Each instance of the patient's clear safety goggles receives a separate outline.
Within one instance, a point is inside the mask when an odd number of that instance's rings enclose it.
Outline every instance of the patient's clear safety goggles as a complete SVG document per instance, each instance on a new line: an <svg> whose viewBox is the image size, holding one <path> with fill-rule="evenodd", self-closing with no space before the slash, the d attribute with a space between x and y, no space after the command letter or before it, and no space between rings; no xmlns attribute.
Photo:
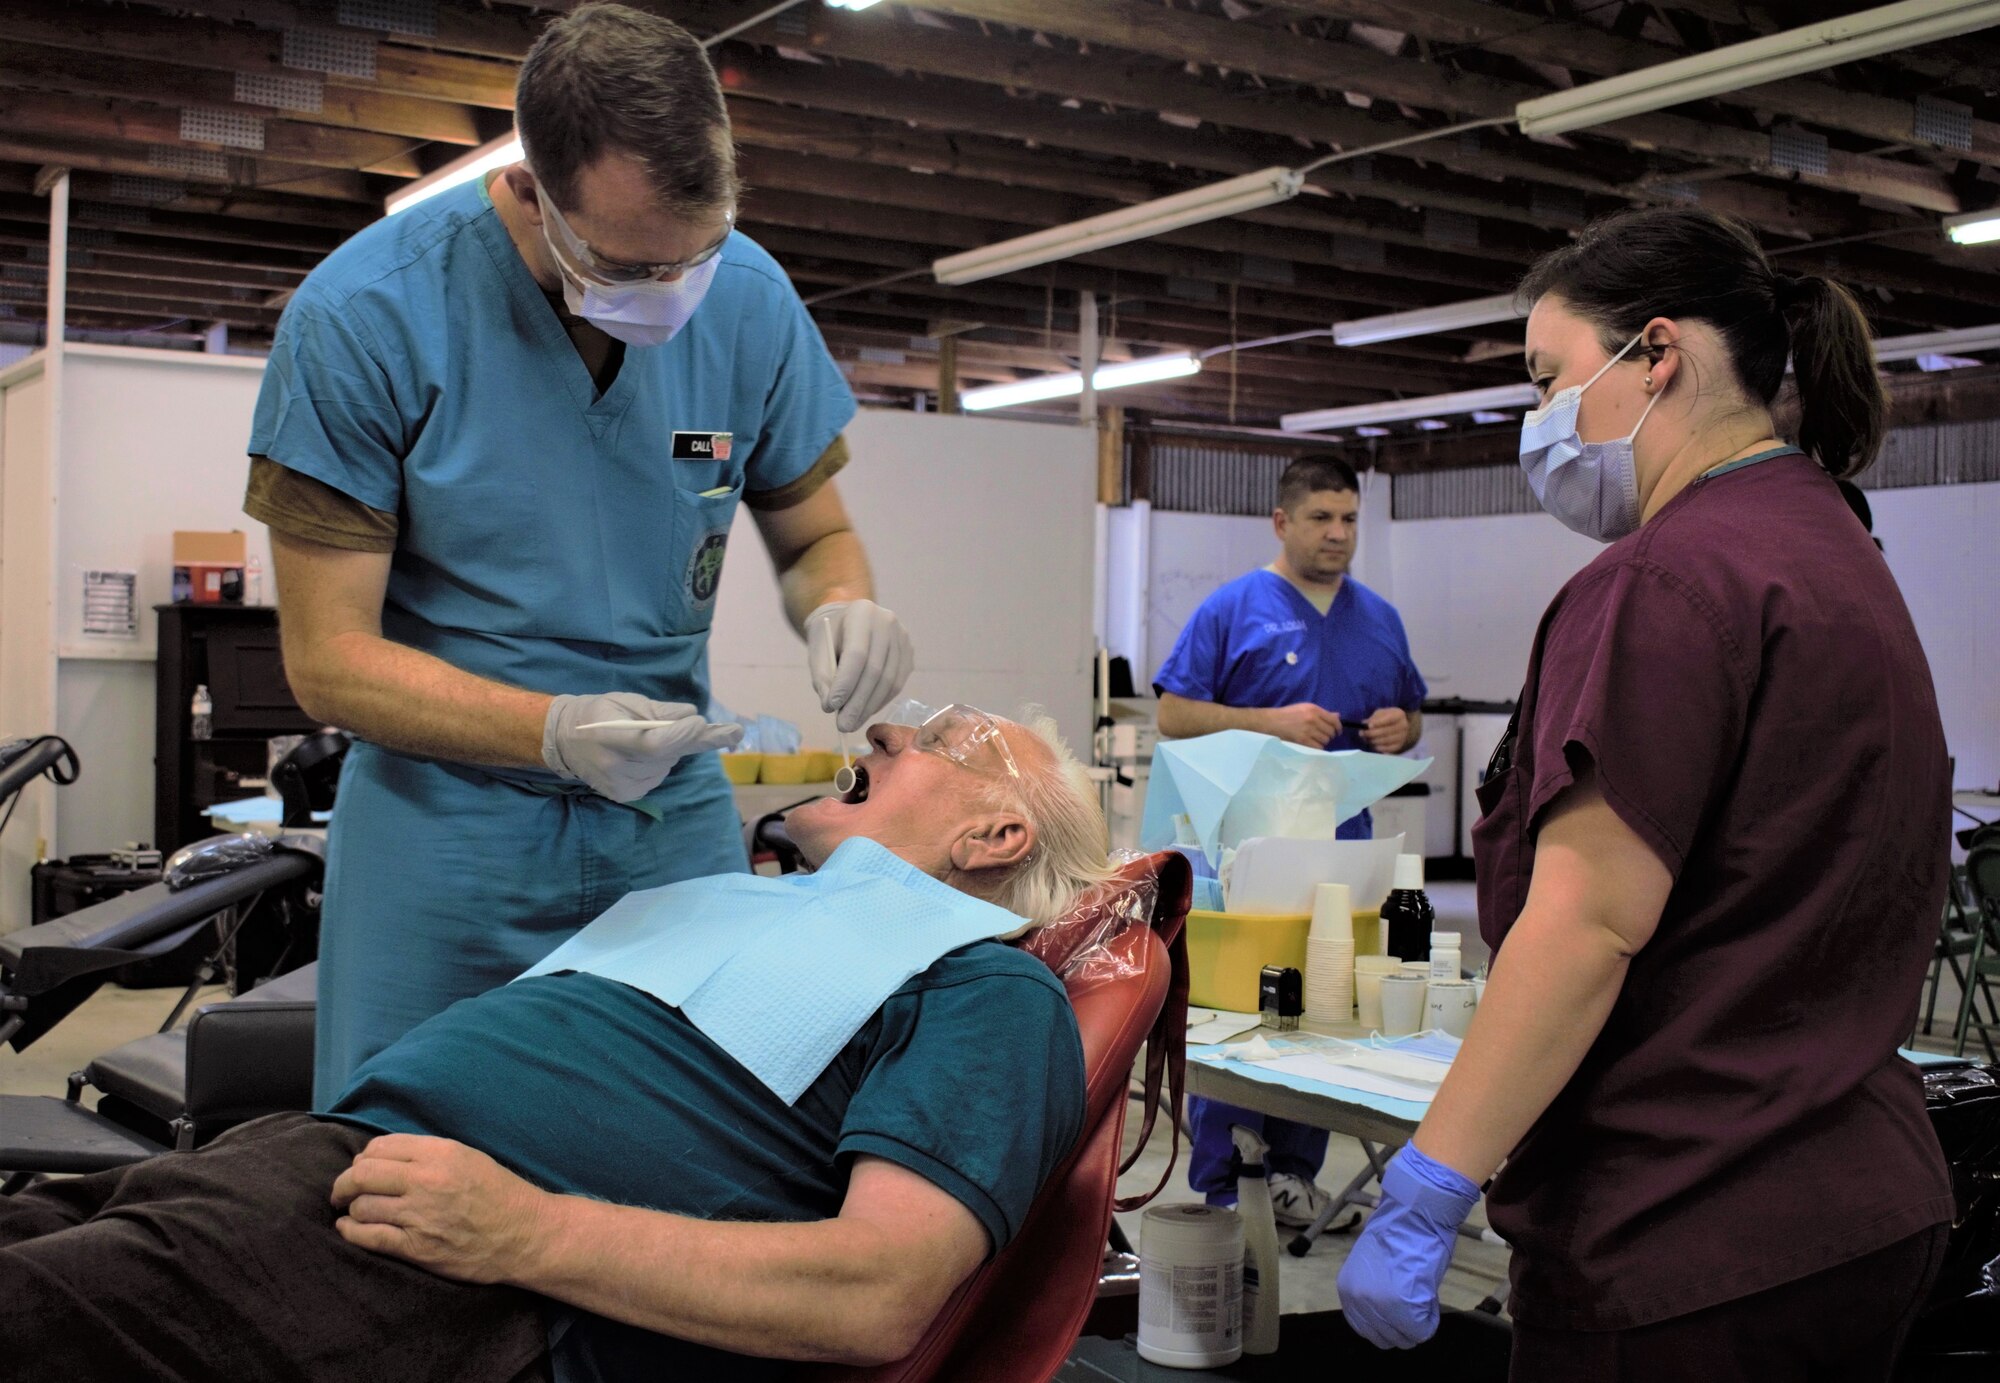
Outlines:
<svg viewBox="0 0 2000 1383"><path fill-rule="evenodd" d="M726 213L724 234L712 244L684 261L652 264L630 264L603 258L592 251L587 241L578 236L537 180L537 197L550 232L546 237L551 249L563 268L578 279L606 286L625 286L673 279L714 259L723 249L734 226L735 210Z"/></svg>
<svg viewBox="0 0 2000 1383"><path fill-rule="evenodd" d="M887 709L883 721L916 729L911 749L936 754L974 771L1020 777L1017 766L998 723L992 716L974 707L954 703L936 711L908 698ZM865 765L850 764L837 771L834 781L835 793L844 801L854 805L867 799L868 775Z"/></svg>
<svg viewBox="0 0 2000 1383"><path fill-rule="evenodd" d="M922 752L939 754L975 771L1004 773L1018 779L1019 771L999 726L993 717L976 708L955 703L937 711L919 725L913 747Z"/></svg>

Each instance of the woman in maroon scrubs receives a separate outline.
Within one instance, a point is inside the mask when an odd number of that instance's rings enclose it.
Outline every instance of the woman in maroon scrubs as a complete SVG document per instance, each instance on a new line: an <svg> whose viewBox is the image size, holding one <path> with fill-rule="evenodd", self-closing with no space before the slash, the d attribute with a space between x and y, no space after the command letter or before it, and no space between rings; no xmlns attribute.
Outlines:
<svg viewBox="0 0 2000 1383"><path fill-rule="evenodd" d="M1654 210L1602 222L1528 274L1527 366L1543 400L1523 425L1522 464L1545 509L1609 546L1560 591L1538 628L1517 715L1487 770L1475 838L1482 931L1496 952L1489 985L1449 1080L1383 1181L1384 1197L1339 1279L1346 1316L1377 1345L1413 1345L1436 1329L1436 1294L1460 1223L1490 1176L1489 1220L1512 1245L1515 1380L1884 1379L1939 1261L1953 1204L1946 1166L1927 1121L1918 1075L1895 1051L1912 1022L1946 883L1949 806L1945 747L1926 658L1893 578L1834 484L1874 459L1886 412L1863 317L1846 291L1823 279L1780 274L1745 232L1699 210ZM1782 443L1770 412L1792 358L1799 400L1798 446Z"/></svg>

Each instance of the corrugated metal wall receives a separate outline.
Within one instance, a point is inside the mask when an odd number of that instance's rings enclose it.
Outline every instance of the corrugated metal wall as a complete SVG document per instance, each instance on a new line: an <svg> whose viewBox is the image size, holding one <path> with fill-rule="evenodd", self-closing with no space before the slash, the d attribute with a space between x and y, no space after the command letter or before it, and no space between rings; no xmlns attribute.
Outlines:
<svg viewBox="0 0 2000 1383"><path fill-rule="evenodd" d="M1209 441L1155 434L1144 443L1150 449L1152 502L1161 511L1263 516L1273 508L1279 475L1297 452L1236 441ZM1859 481L1868 490L2000 481L2000 420L1904 427L1889 433L1881 455ZM1509 465L1396 475L1392 489L1392 516L1396 519L1434 519L1537 512L1539 507L1518 466Z"/></svg>
<svg viewBox="0 0 2000 1383"><path fill-rule="evenodd" d="M1157 435L1150 440L1152 504L1156 510L1231 515L1268 515L1274 507L1279 477L1296 452L1255 450L1240 443L1224 443Z"/></svg>

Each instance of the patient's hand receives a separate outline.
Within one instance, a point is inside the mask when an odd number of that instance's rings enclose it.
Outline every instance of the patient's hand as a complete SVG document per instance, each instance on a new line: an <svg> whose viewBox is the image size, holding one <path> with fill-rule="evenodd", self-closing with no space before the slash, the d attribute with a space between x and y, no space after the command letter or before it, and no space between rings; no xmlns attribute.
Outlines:
<svg viewBox="0 0 2000 1383"><path fill-rule="evenodd" d="M330 1197L335 1208L346 1212L334 1224L343 1239L359 1247L408 1261L447 1278L478 1283L511 1282L536 1243L536 1222L546 1194L477 1150L449 1139L392 1133L374 1138L335 1181Z"/></svg>

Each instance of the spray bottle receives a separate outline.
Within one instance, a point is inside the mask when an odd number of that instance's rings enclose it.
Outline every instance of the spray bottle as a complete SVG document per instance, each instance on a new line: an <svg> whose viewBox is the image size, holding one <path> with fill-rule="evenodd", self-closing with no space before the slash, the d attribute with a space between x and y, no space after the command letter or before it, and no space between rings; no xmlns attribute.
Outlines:
<svg viewBox="0 0 2000 1383"><path fill-rule="evenodd" d="M1233 1161L1238 1191L1238 1212L1244 1223L1244 1258L1242 1304L1242 1348L1244 1354L1271 1354L1278 1349L1280 1305L1278 1238L1265 1167L1268 1145L1258 1133L1239 1125L1232 1125L1231 1132L1235 1150Z"/></svg>

